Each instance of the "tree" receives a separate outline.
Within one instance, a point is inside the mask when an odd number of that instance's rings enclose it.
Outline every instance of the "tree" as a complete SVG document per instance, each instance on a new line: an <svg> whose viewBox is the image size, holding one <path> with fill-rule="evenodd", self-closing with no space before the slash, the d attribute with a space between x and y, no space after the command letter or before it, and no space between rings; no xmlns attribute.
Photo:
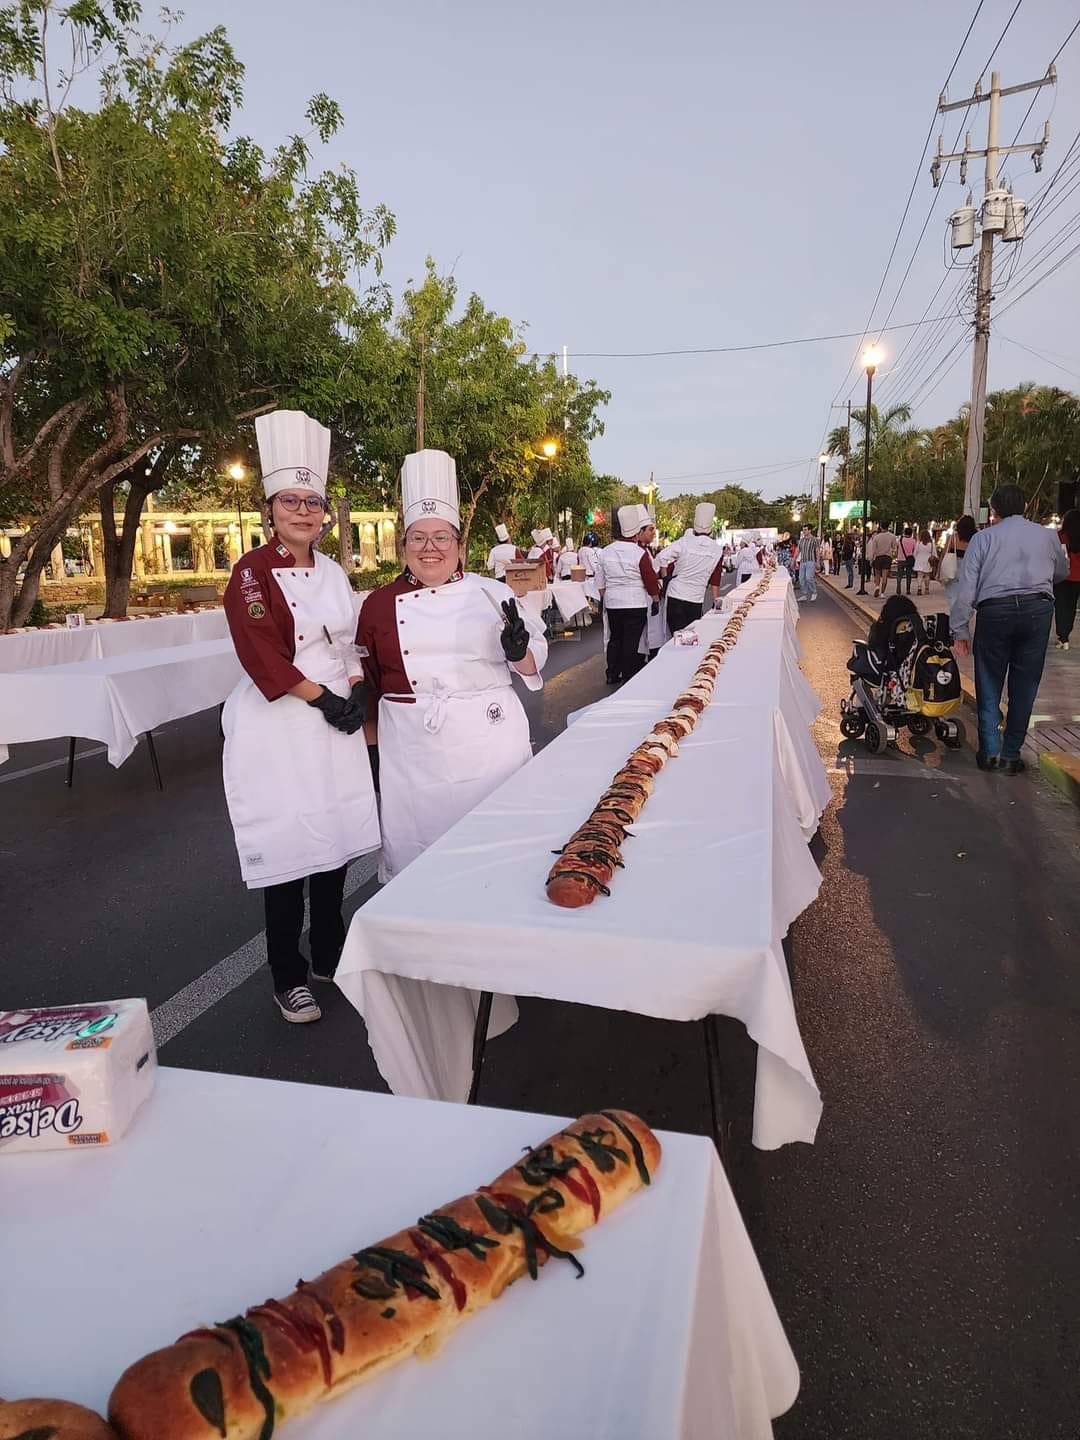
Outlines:
<svg viewBox="0 0 1080 1440"><path fill-rule="evenodd" d="M125 497L125 519L115 557L121 565L139 517L132 477L177 445L216 446L253 415L290 403L320 414L335 409L349 328L360 305L349 281L362 266L375 263L394 226L383 207L363 211L354 174L345 169L310 177L308 139L294 135L268 157L248 139L222 140L242 97L243 69L220 28L183 47L135 33L139 9L133 0L79 0L64 11L52 0L20 0L0 10L0 508L28 525L0 567L0 629L26 614L35 597L41 568L72 517L110 484ZM339 108L325 96L315 96L305 112L313 133L325 142L341 123ZM100 67L100 107L88 111L71 105L72 83L91 66ZM49 44L58 24L73 58L66 72L57 71ZM126 574L117 573L111 604L126 605Z"/></svg>
<svg viewBox="0 0 1080 1440"><path fill-rule="evenodd" d="M457 286L452 276L441 276L429 258L423 282L407 287L391 336L367 337L356 353L357 380L340 425L358 465L367 467L373 476L396 477L404 457L418 446L418 397L422 393L423 445L444 449L455 458L461 495L464 544L476 522L527 525L548 520L549 495L556 514L569 507L582 517L589 503L601 503L587 443L603 430L598 412L609 396L592 382L559 377L553 365L526 356L524 342L512 323L471 294L458 310ZM555 436L560 449L551 463L539 447L546 436Z"/></svg>

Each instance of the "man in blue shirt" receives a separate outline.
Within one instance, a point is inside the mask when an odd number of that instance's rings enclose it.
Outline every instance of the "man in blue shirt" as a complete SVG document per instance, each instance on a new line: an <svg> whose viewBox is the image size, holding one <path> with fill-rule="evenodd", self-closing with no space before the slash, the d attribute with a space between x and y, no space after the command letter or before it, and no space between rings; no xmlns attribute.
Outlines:
<svg viewBox="0 0 1080 1440"><path fill-rule="evenodd" d="M973 651L979 736L978 767L1015 776L1025 768L1020 753L1041 679L1054 605L1054 584L1067 573L1068 563L1056 532L1024 519L1024 494L1018 485L999 486L990 497L991 526L975 535L966 550L950 618L956 654L963 656ZM1008 710L1002 739L1000 700L1008 677ZM972 647L970 628L975 611L979 613Z"/></svg>

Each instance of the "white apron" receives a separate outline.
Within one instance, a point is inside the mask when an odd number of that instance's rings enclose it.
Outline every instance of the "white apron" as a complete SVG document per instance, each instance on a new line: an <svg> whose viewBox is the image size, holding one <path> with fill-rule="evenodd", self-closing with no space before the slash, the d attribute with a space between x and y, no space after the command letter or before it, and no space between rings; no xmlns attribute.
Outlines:
<svg viewBox="0 0 1080 1440"><path fill-rule="evenodd" d="M392 878L531 757L528 719L513 689L500 641L502 625L482 589L487 588L498 600L509 594L505 587L470 575L434 590L425 587L396 597L403 664L416 702L384 695L379 704L378 732L383 841L380 879Z"/></svg>
<svg viewBox="0 0 1080 1440"><path fill-rule="evenodd" d="M318 709L289 694L269 703L246 674L227 699L222 716L224 786L244 883L254 890L337 868L379 846L378 813L363 730L349 737L329 726ZM355 618L351 588L339 565L316 552L314 568L277 568L271 573L289 601L294 623L295 666L307 678L346 698L350 692L346 661L354 675L362 670L355 652ZM334 644L326 641L324 625Z"/></svg>

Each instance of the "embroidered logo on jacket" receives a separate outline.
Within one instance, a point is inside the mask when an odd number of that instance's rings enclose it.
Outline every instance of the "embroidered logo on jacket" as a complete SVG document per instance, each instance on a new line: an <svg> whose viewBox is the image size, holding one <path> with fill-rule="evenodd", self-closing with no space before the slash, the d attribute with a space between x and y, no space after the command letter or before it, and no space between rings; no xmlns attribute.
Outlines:
<svg viewBox="0 0 1080 1440"><path fill-rule="evenodd" d="M256 600L248 605L248 613L251 618L256 619L260 619L264 617L266 613L265 606Z"/></svg>
<svg viewBox="0 0 1080 1440"><path fill-rule="evenodd" d="M500 724L504 718L504 711L502 706L497 703L493 703L488 706L486 713L487 719L490 725L494 726Z"/></svg>

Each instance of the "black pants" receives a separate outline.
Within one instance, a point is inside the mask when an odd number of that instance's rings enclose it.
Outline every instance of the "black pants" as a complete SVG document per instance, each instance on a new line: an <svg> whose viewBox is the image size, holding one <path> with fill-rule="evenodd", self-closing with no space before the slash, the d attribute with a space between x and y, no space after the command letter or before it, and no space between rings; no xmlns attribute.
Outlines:
<svg viewBox="0 0 1080 1440"><path fill-rule="evenodd" d="M695 603L669 596L666 603L667 607L667 621L669 629L674 632L685 628L701 617L703 610L703 603Z"/></svg>
<svg viewBox="0 0 1080 1440"><path fill-rule="evenodd" d="M901 582L906 579L906 593L910 596L914 569L914 556L906 557L902 555L897 559L897 595L901 594Z"/></svg>
<svg viewBox="0 0 1080 1440"><path fill-rule="evenodd" d="M266 921L267 956L275 991L280 992L308 983L308 966L299 949L304 916L304 878L289 881L263 889ZM341 912L346 866L334 870L315 874L307 878L310 907L310 944L312 967L320 975L333 975L345 940L345 928Z"/></svg>
<svg viewBox="0 0 1080 1440"><path fill-rule="evenodd" d="M1054 586L1055 600L1055 623L1057 638L1062 641L1068 641L1074 625L1078 601L1080 597L1080 581L1066 579Z"/></svg>
<svg viewBox="0 0 1080 1440"><path fill-rule="evenodd" d="M609 630L609 638L606 655L607 677L609 681L616 682L628 680L640 670L647 658L637 652L647 617L647 608L613 608L609 606L606 611Z"/></svg>

